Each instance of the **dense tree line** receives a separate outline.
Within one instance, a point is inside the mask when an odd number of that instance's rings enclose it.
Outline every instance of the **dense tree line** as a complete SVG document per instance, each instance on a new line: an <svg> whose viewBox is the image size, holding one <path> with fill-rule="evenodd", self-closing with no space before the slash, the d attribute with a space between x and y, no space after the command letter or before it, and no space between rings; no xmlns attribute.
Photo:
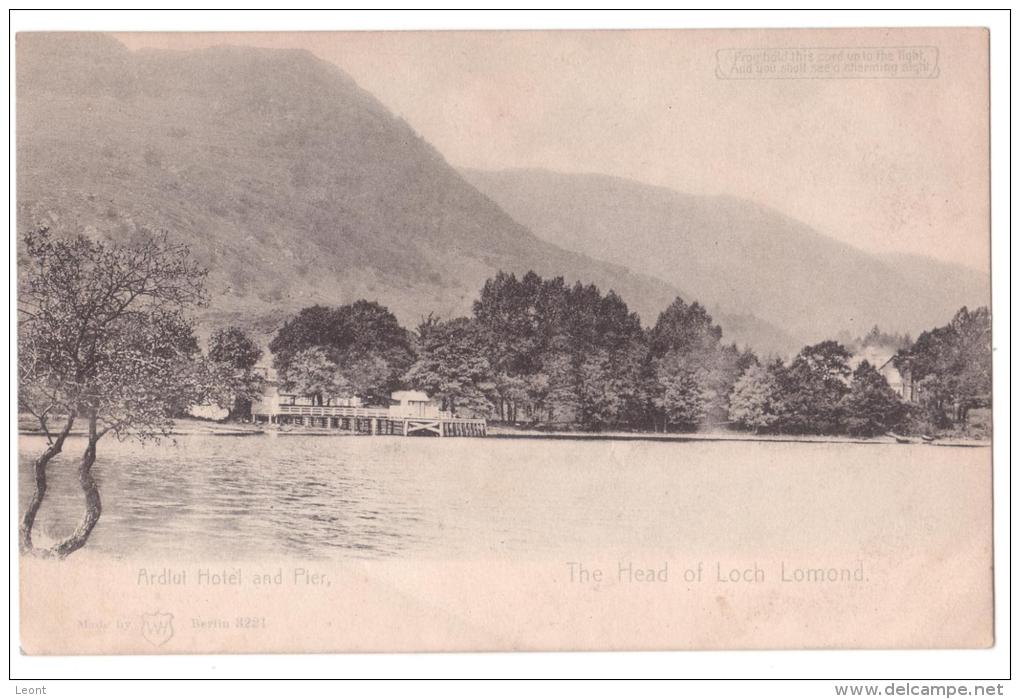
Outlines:
<svg viewBox="0 0 1020 699"><path fill-rule="evenodd" d="M766 366L755 365L748 368L735 384L729 403L729 415L734 424L758 432L773 432L793 434L835 434L846 433L857 436L873 436L899 427L906 415L907 407L876 368L865 359L851 372L849 350L833 340L804 347L789 363L775 361Z"/></svg>
<svg viewBox="0 0 1020 699"><path fill-rule="evenodd" d="M575 427L585 430L622 429L677 431L724 424L761 433L874 435L905 426L912 413L877 369L865 360L852 368L850 350L833 340L805 347L789 361L761 361L751 350L722 342L722 331L702 305L677 298L647 330L619 296L579 282L569 286L561 277L543 279L532 271L522 276L501 272L485 282L470 316L445 320L430 316L409 334L384 307L365 301L335 308L316 306L305 309L281 328L269 346L285 388L323 401L331 396L354 395L384 405L390 391L404 386L425 390L451 412L521 425ZM990 322L985 309L971 313L963 309L949 326L923 333L916 342L874 329L861 341L902 346L896 364L909 365L935 410L953 407L944 421L963 420L967 407L986 403L990 390Z"/></svg>
<svg viewBox="0 0 1020 699"><path fill-rule="evenodd" d="M915 400L906 404L874 366L864 360L851 373L849 352L841 344L829 341L804 348L787 366L780 362L749 368L735 385L730 400L730 416L735 424L757 431L830 434L846 432L852 435L873 436L893 429L924 433L941 429L965 427L970 408L991 406L991 318L987 307L970 311L964 306L947 325L923 332L913 344L901 337L903 348L892 359ZM876 328L869 335L887 345L888 336L881 336Z"/></svg>
<svg viewBox="0 0 1020 699"><path fill-rule="evenodd" d="M949 324L922 333L911 347L897 354L893 361L902 374L909 375L915 387L917 401L923 414L919 417L934 427L965 423L970 410L979 407L991 407L992 371L991 318L989 308L981 307L972 311L965 307L958 311Z"/></svg>
<svg viewBox="0 0 1020 699"><path fill-rule="evenodd" d="M604 294L594 285L567 285L562 278L543 279L531 271L519 279L514 275L501 272L484 284L471 317L442 322L430 318L417 330L417 360L404 380L442 398L448 407L461 406L508 423L576 425L587 430L621 427L645 429L692 428L708 420L726 421L726 398L735 379L754 356L721 343L721 331L702 306L677 300L660 317L652 331L645 331L639 318L614 291Z"/></svg>

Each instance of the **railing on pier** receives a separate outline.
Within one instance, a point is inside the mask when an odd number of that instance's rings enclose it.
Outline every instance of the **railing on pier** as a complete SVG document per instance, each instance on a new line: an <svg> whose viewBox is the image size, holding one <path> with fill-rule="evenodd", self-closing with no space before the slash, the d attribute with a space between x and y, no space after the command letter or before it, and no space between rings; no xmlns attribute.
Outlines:
<svg viewBox="0 0 1020 699"><path fill-rule="evenodd" d="M433 416L401 415L386 408L374 408L339 406L284 405L270 407L271 412L257 408L254 412L256 420L263 418L269 422L292 424L297 420L306 427L330 429L347 429L352 431L373 434L410 436L417 434L434 434L441 437L462 436L485 436L487 431L487 420L479 418L457 418L445 411Z"/></svg>
<svg viewBox="0 0 1020 699"><path fill-rule="evenodd" d="M280 404L274 408L275 414L284 415L327 417L385 418L391 416L388 408L375 408L340 406L317 406Z"/></svg>
<svg viewBox="0 0 1020 699"><path fill-rule="evenodd" d="M434 416L412 415L402 415L387 408L377 407L321 406L295 405L282 404L275 408L275 414L324 417L340 417L387 418L398 419L403 418L422 419L430 418ZM455 419L450 412L440 411L436 417L444 419Z"/></svg>

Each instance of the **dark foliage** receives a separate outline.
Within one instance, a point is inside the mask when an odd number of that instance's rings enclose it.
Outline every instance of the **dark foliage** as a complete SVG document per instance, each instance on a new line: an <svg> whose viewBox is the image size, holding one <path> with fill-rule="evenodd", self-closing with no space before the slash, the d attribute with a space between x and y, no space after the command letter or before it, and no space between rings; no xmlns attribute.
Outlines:
<svg viewBox="0 0 1020 699"><path fill-rule="evenodd" d="M788 364L775 358L763 367L752 350L722 344L722 331L703 306L676 298L648 330L615 292L602 293L595 285L567 285L561 277L546 279L531 271L521 277L502 271L485 283L469 317L442 321L430 315L411 337L384 307L365 301L337 308L314 306L303 310L280 330L269 346L286 385L319 396L344 391L384 402L387 392L401 385L425 390L447 410L509 422L588 430L619 429L690 430L726 424L753 430L800 434L877 435L953 406L957 417L969 407L987 405L990 396L989 319L986 310L961 311L948 326L925 333L896 361L919 381L927 400L909 411L876 368L864 361L851 376L850 351L841 343L829 340L803 348ZM867 341L906 340L874 329Z"/></svg>
<svg viewBox="0 0 1020 699"><path fill-rule="evenodd" d="M868 361L863 361L854 372L849 392L843 400L842 410L845 417L847 433L856 436L875 436L893 429L902 423L907 413L907 407L890 387L885 378Z"/></svg>
<svg viewBox="0 0 1020 699"><path fill-rule="evenodd" d="M850 353L840 344L834 341L825 341L815 345L804 347L788 366L776 372L779 394L778 419L774 426L780 431L788 433L831 434L842 432L844 425L844 415L842 400L849 390L846 380L850 373L849 363Z"/></svg>
<svg viewBox="0 0 1020 699"><path fill-rule="evenodd" d="M919 403L929 419L936 423L954 423L960 425L966 423L968 412L975 407L991 407L992 367L991 318L988 308L982 307L971 311L964 307L959 310L948 325L923 332L910 349L899 353L893 361L898 369L913 382Z"/></svg>
<svg viewBox="0 0 1020 699"><path fill-rule="evenodd" d="M209 340L208 358L213 363L222 379L221 383L224 387L224 392L218 401L222 407L227 408L231 419L242 419L250 417L252 403L262 392L264 377L253 369L263 354L257 342L241 329L232 325L215 331Z"/></svg>
<svg viewBox="0 0 1020 699"><path fill-rule="evenodd" d="M292 363L306 350L321 349L335 366L353 394L361 396L370 402L386 404L390 392L400 387L402 378L414 360L410 334L400 326L395 316L378 303L360 300L354 303L337 307L314 306L303 309L280 329L269 345L275 366L285 387L293 387L296 378L289 375Z"/></svg>

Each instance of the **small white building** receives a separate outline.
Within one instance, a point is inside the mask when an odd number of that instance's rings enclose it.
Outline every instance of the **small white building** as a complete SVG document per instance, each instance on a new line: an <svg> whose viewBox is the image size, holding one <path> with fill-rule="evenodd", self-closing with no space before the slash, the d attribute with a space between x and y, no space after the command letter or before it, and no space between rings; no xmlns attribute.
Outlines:
<svg viewBox="0 0 1020 699"><path fill-rule="evenodd" d="M888 348L868 346L864 348L850 360L850 367L854 370L864 361L868 361L886 380L892 390L903 400L909 401L913 400L910 382L903 377L893 362L896 356L896 350Z"/></svg>
<svg viewBox="0 0 1020 699"><path fill-rule="evenodd" d="M903 400L911 400L914 398L910 394L909 385L893 363L894 355L878 367L878 371L886 380L895 393Z"/></svg>
<svg viewBox="0 0 1020 699"><path fill-rule="evenodd" d="M252 404L252 415L272 415L280 413L280 406L313 406L317 405L312 396L303 396L282 391L276 370L270 367L255 367L265 378L262 395ZM359 396L329 396L323 398L322 406L331 407L363 407L363 402Z"/></svg>
<svg viewBox="0 0 1020 699"><path fill-rule="evenodd" d="M430 398L428 394L422 391L412 390L403 390L391 393L391 403L389 411L391 417L438 418L443 416L439 404Z"/></svg>

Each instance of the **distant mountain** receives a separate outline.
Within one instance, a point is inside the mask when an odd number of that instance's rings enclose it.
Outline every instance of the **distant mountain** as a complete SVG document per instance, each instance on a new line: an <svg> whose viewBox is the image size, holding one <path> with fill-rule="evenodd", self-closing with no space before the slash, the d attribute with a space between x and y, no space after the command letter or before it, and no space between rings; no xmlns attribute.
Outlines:
<svg viewBox="0 0 1020 699"><path fill-rule="evenodd" d="M581 280L616 290L650 324L680 291L671 284L542 241L466 181L437 151L338 68L305 52L226 47L189 52L131 51L104 34L19 34L16 41L18 228L49 224L57 233L89 229L112 238L125 238L142 228L163 229L190 244L197 257L211 269L212 306L203 318L207 324L239 320L266 333L296 309L315 302L340 303L363 297L382 302L410 327L430 311L446 317L468 313L484 280L499 269Z"/></svg>
<svg viewBox="0 0 1020 699"><path fill-rule="evenodd" d="M464 171L466 178L522 224L546 241L567 249L605 259L696 293L703 303L729 314L750 314L791 334L800 345L835 336L843 330L860 335L877 323L883 330L917 334L920 330L946 323L961 305L987 305L990 293L989 276L965 267L911 255L874 256L828 237L800 222L753 202L730 197L693 196L628 180L593 174L565 174L539 170L511 170L494 172Z"/></svg>
<svg viewBox="0 0 1020 699"><path fill-rule="evenodd" d="M930 296L963 299L967 303L957 303L953 310L958 310L961 305L976 306L987 306L990 302L990 276L966 266L940 261L924 256L899 253L884 255L885 262L911 283L913 287ZM943 325L949 320L946 318L934 325ZM926 325L924 329L929 329L933 326Z"/></svg>

